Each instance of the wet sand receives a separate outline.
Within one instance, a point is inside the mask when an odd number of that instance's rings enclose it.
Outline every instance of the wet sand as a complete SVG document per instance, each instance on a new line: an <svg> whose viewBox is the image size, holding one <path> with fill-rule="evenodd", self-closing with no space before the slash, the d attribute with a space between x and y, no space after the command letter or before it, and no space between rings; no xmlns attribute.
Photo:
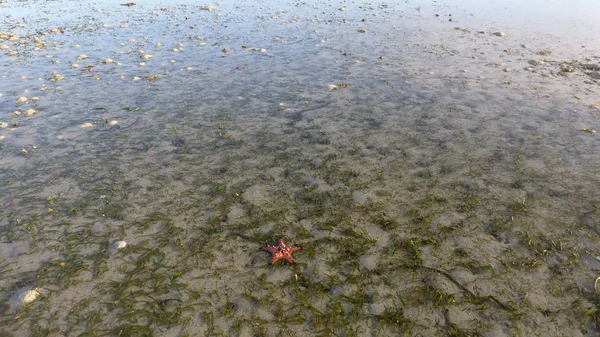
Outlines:
<svg viewBox="0 0 600 337"><path fill-rule="evenodd" d="M600 267L598 229L600 74L600 42L584 12L566 13L550 26L544 16L555 15L556 4L541 10L508 2L485 6L456 1L447 4L322 2L186 4L160 1L123 7L119 2L32 2L0 2L0 10L8 15L0 25L0 124L0 329L1 335L104 336L126 335L341 336L470 336L597 336L599 303L594 286ZM270 256L259 248L276 244L279 238L304 247L293 254L297 264L269 264Z"/></svg>

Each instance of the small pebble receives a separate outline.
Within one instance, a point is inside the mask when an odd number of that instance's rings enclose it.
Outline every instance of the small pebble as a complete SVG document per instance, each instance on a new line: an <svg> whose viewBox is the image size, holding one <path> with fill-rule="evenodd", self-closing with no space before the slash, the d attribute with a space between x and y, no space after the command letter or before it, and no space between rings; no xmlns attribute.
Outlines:
<svg viewBox="0 0 600 337"><path fill-rule="evenodd" d="M89 123L84 123L80 125L79 124L79 128L85 129L93 127L93 124L88 122Z"/></svg>
<svg viewBox="0 0 600 337"><path fill-rule="evenodd" d="M55 77L50 79L50 81L55 82L59 81L63 79L64 79L64 75L60 74L55 74Z"/></svg>
<svg viewBox="0 0 600 337"><path fill-rule="evenodd" d="M503 32L494 32L493 35L500 37L505 37L506 34Z"/></svg>

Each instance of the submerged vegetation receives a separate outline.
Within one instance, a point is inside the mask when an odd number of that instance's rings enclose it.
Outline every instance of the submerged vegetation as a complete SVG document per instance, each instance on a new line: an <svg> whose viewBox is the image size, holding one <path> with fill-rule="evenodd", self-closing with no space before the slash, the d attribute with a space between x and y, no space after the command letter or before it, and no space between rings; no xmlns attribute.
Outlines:
<svg viewBox="0 0 600 337"><path fill-rule="evenodd" d="M537 100L516 103L505 98L521 95L520 89L462 85L464 80L451 77L421 78L421 49L408 50L391 37L405 20L422 15L421 8L399 16L387 4L332 8L327 4L273 4L268 10L251 3L159 7L130 3L117 6L87 4L96 10L83 19L64 12L32 13L44 4L33 1L18 5L33 12L25 18L10 17L0 25L2 85L0 89L0 161L4 163L0 188L0 335L159 336L301 336L372 336L421 335L480 336L494 334L527 335L593 335L598 327L599 302L593 284L598 268L598 166L593 133L571 128L572 114L551 109L557 102ZM304 247L294 255L297 263L268 265L270 256L258 248L275 244L280 237ZM462 54L436 45L421 47L435 55L427 61L436 66ZM468 29L451 29L449 34L477 34ZM252 33L241 37L230 25ZM494 43L511 43L488 33ZM72 12L88 11L78 2ZM491 43L483 47L489 53L497 47ZM547 48L535 55L550 57ZM61 17L60 27L48 27ZM592 115L580 119L591 124Z"/></svg>

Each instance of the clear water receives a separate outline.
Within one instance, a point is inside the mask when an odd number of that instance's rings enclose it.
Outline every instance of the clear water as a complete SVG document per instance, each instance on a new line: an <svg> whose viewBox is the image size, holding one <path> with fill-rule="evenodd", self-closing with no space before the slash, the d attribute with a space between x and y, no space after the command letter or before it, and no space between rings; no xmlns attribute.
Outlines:
<svg viewBox="0 0 600 337"><path fill-rule="evenodd" d="M582 1L573 6L557 1L479 3L470 1L430 2L221 2L209 12L204 6L176 1L152 1L126 8L116 1L84 2L0 2L0 31L5 33L0 61L0 137L0 331L5 335L305 336L482 335L593 336L597 334L595 280L599 276L598 203L598 118L600 102L597 65L600 60L596 3ZM259 248L275 244L280 237L304 248L294 254L297 263L269 265L270 256ZM41 295L24 305L18 295L33 288ZM123 250L113 248L119 239L128 242Z"/></svg>

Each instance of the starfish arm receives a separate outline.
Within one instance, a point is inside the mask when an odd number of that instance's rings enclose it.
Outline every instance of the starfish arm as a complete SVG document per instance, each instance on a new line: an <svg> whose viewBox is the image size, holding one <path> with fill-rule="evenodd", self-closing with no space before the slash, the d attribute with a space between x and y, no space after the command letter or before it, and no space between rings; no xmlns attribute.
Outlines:
<svg viewBox="0 0 600 337"><path fill-rule="evenodd" d="M266 251L272 254L274 254L278 252L278 250L276 246L268 246L266 247L262 247L261 250Z"/></svg>
<svg viewBox="0 0 600 337"><path fill-rule="evenodd" d="M283 256L273 256L273 257L269 263L271 265L275 264L276 263L283 258L281 257Z"/></svg>
<svg viewBox="0 0 600 337"><path fill-rule="evenodd" d="M293 247L289 247L289 250L290 254L297 251L302 249L302 247L300 246L291 246Z"/></svg>
<svg viewBox="0 0 600 337"><path fill-rule="evenodd" d="M288 254L282 257L289 262L291 264L295 264L295 262L293 258L290 254Z"/></svg>

